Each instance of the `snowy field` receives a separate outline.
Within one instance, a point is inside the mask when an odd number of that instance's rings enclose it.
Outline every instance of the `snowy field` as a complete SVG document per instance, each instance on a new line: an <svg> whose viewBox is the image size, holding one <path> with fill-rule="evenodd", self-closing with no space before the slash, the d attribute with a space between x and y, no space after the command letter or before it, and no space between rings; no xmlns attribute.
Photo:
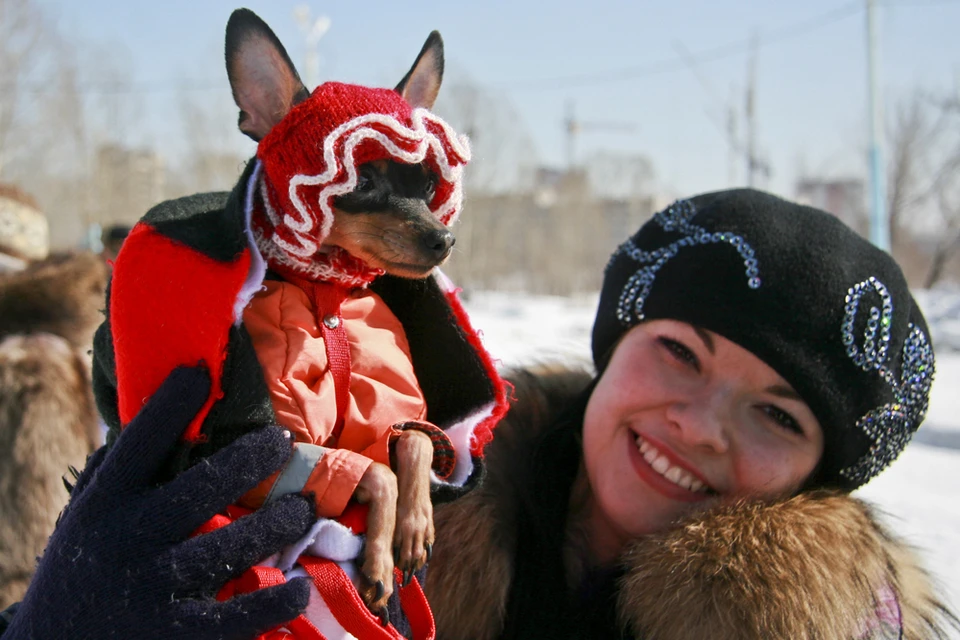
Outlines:
<svg viewBox="0 0 960 640"><path fill-rule="evenodd" d="M937 369L928 416L912 442L895 463L857 494L886 512L889 525L919 550L927 566L938 579L948 602L956 609L960 609L960 484L960 303L960 294L919 296L931 322L937 356ZM475 327L481 332L487 348L504 365L559 360L589 363L590 330L596 302L596 296L577 299L526 296L498 293L475 293L463 299Z"/></svg>

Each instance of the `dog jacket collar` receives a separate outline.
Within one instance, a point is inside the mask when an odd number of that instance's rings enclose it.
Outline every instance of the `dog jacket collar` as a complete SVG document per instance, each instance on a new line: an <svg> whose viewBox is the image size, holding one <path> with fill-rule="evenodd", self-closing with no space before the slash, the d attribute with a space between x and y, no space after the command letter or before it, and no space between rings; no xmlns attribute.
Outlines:
<svg viewBox="0 0 960 640"><path fill-rule="evenodd" d="M380 274L367 272L349 261L362 262L342 253L322 253L320 248L333 223L332 199L336 196L351 192L356 187L359 165L378 160L394 160L409 164L424 163L436 173L438 180L430 209L444 224L449 225L457 218L462 202L462 170L470 158L469 144L465 136L459 135L445 122L424 108L412 108L396 91L330 82L318 86L309 98L298 105L259 143L257 155L263 167L263 179L266 183L263 213L254 217L253 230L259 248L273 268L313 280L330 278L336 269L344 265L361 287Z"/></svg>

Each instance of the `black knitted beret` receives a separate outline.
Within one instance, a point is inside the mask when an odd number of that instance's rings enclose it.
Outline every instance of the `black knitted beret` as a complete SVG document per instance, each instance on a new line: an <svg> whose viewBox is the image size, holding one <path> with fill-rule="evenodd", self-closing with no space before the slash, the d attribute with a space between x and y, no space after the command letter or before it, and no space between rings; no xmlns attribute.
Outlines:
<svg viewBox="0 0 960 640"><path fill-rule="evenodd" d="M599 371L604 368L617 341L631 327L647 319L676 319L715 332L752 352L787 380L811 408L824 430L825 450L816 485L852 490L876 475L899 455L925 417L935 361L924 319L896 262L828 213L754 190L742 189L707 194L676 202L646 223L613 254L606 270L592 337L593 357Z"/></svg>

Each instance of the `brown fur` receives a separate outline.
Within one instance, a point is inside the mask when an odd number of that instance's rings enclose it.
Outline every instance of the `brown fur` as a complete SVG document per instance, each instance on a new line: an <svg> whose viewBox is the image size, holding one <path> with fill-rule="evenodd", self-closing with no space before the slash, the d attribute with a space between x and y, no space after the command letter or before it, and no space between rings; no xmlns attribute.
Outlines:
<svg viewBox="0 0 960 640"><path fill-rule="evenodd" d="M82 468L87 457L101 441L89 377L89 349L104 300L106 268L93 254L59 255L30 267L27 271L0 278L0 609L22 597L44 545L69 497L62 481L70 466Z"/></svg>
<svg viewBox="0 0 960 640"><path fill-rule="evenodd" d="M638 638L685 640L692 638L729 639L853 640L874 612L876 590L886 584L897 593L904 623L904 639L946 638L945 628L956 621L936 595L930 580L910 548L887 531L868 505L846 494L820 491L773 503L748 502L723 506L694 516L665 533L636 541L622 557L627 569L617 598L621 623ZM514 536L512 492L506 479L524 462L515 453L556 414L556 409L586 386L584 373L542 369L511 374L519 400L499 427L487 455L489 473L482 488L437 512L437 548L425 587L436 617L439 639L496 638L501 630L512 572Z"/></svg>
<svg viewBox="0 0 960 640"><path fill-rule="evenodd" d="M93 334L103 319L101 311L104 305L107 276L107 268L102 259L91 253L60 253L31 265L24 271L3 276L0 280L0 337L16 334L45 332L61 336L85 354L91 347Z"/></svg>
<svg viewBox="0 0 960 640"><path fill-rule="evenodd" d="M486 640L498 637L501 631L512 572L514 549L512 518L514 506L509 499L512 494L507 480L519 450L538 429L552 421L564 401L585 388L591 377L586 372L542 365L531 369L515 371L506 376L514 388L510 411L497 428L495 439L486 452L487 475L481 487L465 497L437 508L434 519L437 537L425 587L425 591L434 613L439 638L446 640Z"/></svg>
<svg viewBox="0 0 960 640"><path fill-rule="evenodd" d="M630 569L623 582L619 603L622 620L639 636L665 640L706 637L718 640L784 638L799 640L849 640L857 636L858 624L872 618L877 590L887 584L898 592L907 638L938 638L944 607L933 597L929 582L904 544L889 535L865 504L843 493L810 492L781 502L727 505L694 517L666 533L637 541L623 558Z"/></svg>

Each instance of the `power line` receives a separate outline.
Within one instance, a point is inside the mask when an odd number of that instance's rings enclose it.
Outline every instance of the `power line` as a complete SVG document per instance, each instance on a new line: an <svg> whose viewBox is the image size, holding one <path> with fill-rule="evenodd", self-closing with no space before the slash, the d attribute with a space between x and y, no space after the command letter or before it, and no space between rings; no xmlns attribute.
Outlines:
<svg viewBox="0 0 960 640"><path fill-rule="evenodd" d="M606 71L509 81L494 85L500 89L515 92L559 89L611 84L669 72L681 71L691 64L707 63L748 53L751 46L751 37L682 56L676 56L639 65ZM225 90L226 84L223 79L212 80L152 82L89 81L80 83L76 90L82 94L120 95L127 94L149 94L176 91L196 92ZM853 0L837 8L814 17L776 29L764 32L764 44L774 44L804 35L862 12L864 7L863 0ZM0 79L0 89L11 88L33 95L44 95L54 93L56 83L40 83L20 84ZM878 4L891 7L921 7L960 3L960 0L881 0Z"/></svg>
<svg viewBox="0 0 960 640"><path fill-rule="evenodd" d="M498 84L499 88L512 91L523 91L578 87L620 82L663 73L684 70L691 62L698 63L710 62L744 54L750 50L752 38L748 38L694 53L690 57L676 56L663 60L625 68L597 73L576 74L537 79L530 79ZM863 8L862 0L854 0L835 9L815 17L767 32L764 38L764 44L773 44L803 35L862 12Z"/></svg>

